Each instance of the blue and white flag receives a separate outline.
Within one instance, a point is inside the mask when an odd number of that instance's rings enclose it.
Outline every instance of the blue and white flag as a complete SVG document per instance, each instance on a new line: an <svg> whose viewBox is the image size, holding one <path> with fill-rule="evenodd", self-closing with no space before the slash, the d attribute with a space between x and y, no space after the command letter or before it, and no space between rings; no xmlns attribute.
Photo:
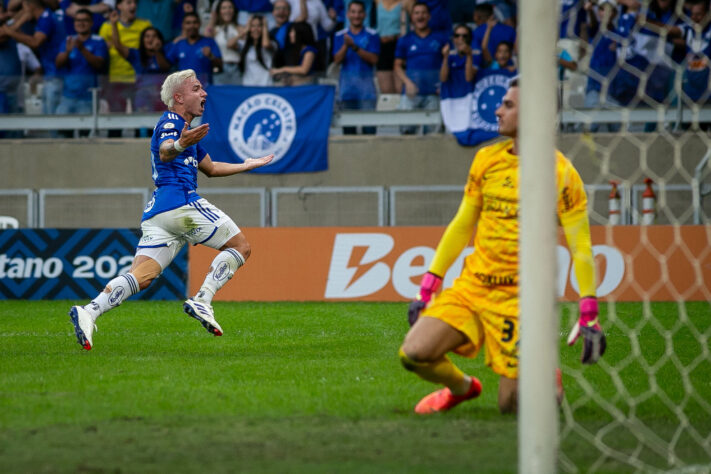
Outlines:
<svg viewBox="0 0 711 474"><path fill-rule="evenodd" d="M442 83L440 109L445 126L455 137L460 145L473 146L498 136L498 125L495 112L500 105L508 86L509 80L516 74L505 69L485 69L480 71L472 89L471 84L460 82Z"/></svg>
<svg viewBox="0 0 711 474"><path fill-rule="evenodd" d="M241 163L246 159L274 154L274 159L270 164L251 171L257 173L279 173L321 171L328 168L328 139L333 107L335 88L331 86L310 85L306 86L270 88L265 87L215 86L209 87L202 123L209 123L210 131L202 142L214 161Z"/></svg>

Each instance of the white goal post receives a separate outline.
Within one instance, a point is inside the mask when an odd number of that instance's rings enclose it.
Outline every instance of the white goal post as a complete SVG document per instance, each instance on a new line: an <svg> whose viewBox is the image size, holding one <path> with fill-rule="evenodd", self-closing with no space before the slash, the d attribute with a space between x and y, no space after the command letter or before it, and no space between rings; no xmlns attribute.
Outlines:
<svg viewBox="0 0 711 474"><path fill-rule="evenodd" d="M520 307L519 414L518 430L519 446L519 472L548 474L557 471L558 409L555 400L555 369L558 364L558 324L555 293L557 232L555 213L556 194L555 175L555 138L557 118L557 86L555 49L558 30L558 2L554 0L519 1L520 34L519 43L520 75L519 134L520 176L520 209Z"/></svg>

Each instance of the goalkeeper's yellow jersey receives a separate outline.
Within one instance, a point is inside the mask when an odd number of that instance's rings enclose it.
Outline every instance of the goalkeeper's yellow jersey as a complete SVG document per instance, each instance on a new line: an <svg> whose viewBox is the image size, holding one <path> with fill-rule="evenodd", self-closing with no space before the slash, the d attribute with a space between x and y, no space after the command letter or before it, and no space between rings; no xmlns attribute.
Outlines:
<svg viewBox="0 0 711 474"><path fill-rule="evenodd" d="M442 276L470 240L475 225L476 233L474 242L475 252L466 257L461 279L487 289L487 299L496 305L503 304L504 314L517 312L517 301L503 302L518 295L519 235L519 157L511 153L512 143L510 139L483 148L476 154L470 169L462 203L457 214L450 224L441 240L430 268L431 272ZM587 210L587 199L582 180L570 162L561 152L557 151L557 214L566 236L571 251L582 296L595 296L594 271Z"/></svg>

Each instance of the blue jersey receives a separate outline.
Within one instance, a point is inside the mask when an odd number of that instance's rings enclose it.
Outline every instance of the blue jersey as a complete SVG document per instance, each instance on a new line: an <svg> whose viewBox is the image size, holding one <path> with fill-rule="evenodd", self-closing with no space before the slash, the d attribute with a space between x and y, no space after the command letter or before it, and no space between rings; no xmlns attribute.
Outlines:
<svg viewBox="0 0 711 474"><path fill-rule="evenodd" d="M406 60L406 73L419 89L418 95L429 95L436 94L442 60L441 50L448 41L448 37L443 34L432 32L423 38L411 32L397 40L395 58Z"/></svg>
<svg viewBox="0 0 711 474"><path fill-rule="evenodd" d="M69 98L91 100L91 93L89 89L98 85L97 79L99 71L95 70L85 58L76 46L69 54L67 71L64 78L63 95ZM92 54L103 58L107 63L108 59L108 49L103 38L97 35L91 35L84 43L84 47ZM66 42L64 42L60 48L60 52L66 52Z"/></svg>
<svg viewBox="0 0 711 474"><path fill-rule="evenodd" d="M428 24L429 28L437 32L442 32L450 36L452 29L452 19L448 5L448 0L419 0L426 4L427 4L430 15L430 20Z"/></svg>
<svg viewBox="0 0 711 474"><path fill-rule="evenodd" d="M64 13L63 18L65 33L68 35L73 35L77 32L74 27L74 18ZM92 33L98 33L101 26L104 22L106 18L100 13L92 13ZM61 0L59 4L60 9L65 12L68 7L75 1L73 0ZM101 3L103 3L103 0L89 0L88 3L84 0L82 7L83 8Z"/></svg>
<svg viewBox="0 0 711 474"><path fill-rule="evenodd" d="M3 66L0 70L0 93L5 93L17 89L17 87L22 75L22 65L19 58L16 41L10 37L5 40L0 42L0 63ZM0 104L0 113L6 113L9 111L3 109L3 104Z"/></svg>
<svg viewBox="0 0 711 474"><path fill-rule="evenodd" d="M448 79L441 84L440 95L441 99L455 98L462 97L473 91L474 83L466 80L466 56L458 54L456 50L452 49L448 57L449 73Z"/></svg>
<svg viewBox="0 0 711 474"><path fill-rule="evenodd" d="M496 23L491 30L487 47L491 57L495 58L496 49L501 42L506 41L510 43L514 47L516 40L516 30L511 26L501 23ZM482 44L487 28L487 24L484 24L477 27L474 31L472 37L472 49L480 51L482 50Z"/></svg>
<svg viewBox="0 0 711 474"><path fill-rule="evenodd" d="M42 66L45 77L53 77L62 75L56 67L55 60L61 46L66 40L66 36L64 32L64 23L49 9L45 9L36 23L35 31L42 32L47 38L38 49L39 60Z"/></svg>
<svg viewBox="0 0 711 474"><path fill-rule="evenodd" d="M235 3L239 11L245 11L250 13L261 12L271 12L273 7L272 6L272 2L269 0L236 0Z"/></svg>
<svg viewBox="0 0 711 474"><path fill-rule="evenodd" d="M163 72L155 56L148 57L145 65L142 63L139 50L134 48L129 48L127 60L134 69L137 76L147 74L158 74Z"/></svg>
<svg viewBox="0 0 711 474"><path fill-rule="evenodd" d="M583 2L579 0L561 0L561 5L559 29L559 38L580 38L581 27L586 20L585 11L583 8Z"/></svg>
<svg viewBox="0 0 711 474"><path fill-rule="evenodd" d="M198 78L204 85L208 84L212 84L212 67L210 59L202 53L202 48L208 45L213 56L221 58L222 56L219 48L214 39L202 36L194 43L189 43L187 39L183 39L172 45L168 53L167 58L169 62L176 66L178 70L192 69L195 71Z"/></svg>
<svg viewBox="0 0 711 474"><path fill-rule="evenodd" d="M342 63L339 81L339 92L341 100L373 100L377 98L374 82L374 64L370 64L365 61L352 49L348 48L344 59ZM374 30L363 27L357 35L348 29L344 29L336 33L333 40L333 51L338 52L344 44L345 33L349 35L357 46L365 51L380 55L380 38Z"/></svg>
<svg viewBox="0 0 711 474"><path fill-rule="evenodd" d="M160 213L175 209L201 199L197 192L197 179L198 165L208 153L199 143L187 148L174 159L168 162L161 162L159 152L161 143L169 139L177 141L186 121L179 115L173 112L166 111L159 120L154 130L150 146L152 170L152 178L156 187L153 197L144 210L142 221L150 218Z"/></svg>

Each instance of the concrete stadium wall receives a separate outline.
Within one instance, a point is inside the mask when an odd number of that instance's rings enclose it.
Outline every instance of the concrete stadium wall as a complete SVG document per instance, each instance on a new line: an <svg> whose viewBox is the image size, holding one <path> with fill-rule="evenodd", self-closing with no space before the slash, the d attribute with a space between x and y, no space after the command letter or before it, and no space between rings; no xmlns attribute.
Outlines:
<svg viewBox="0 0 711 474"><path fill-rule="evenodd" d="M457 185L463 186L476 148L460 147L450 135L396 137L332 137L329 144L329 169L323 172L274 175L243 174L225 178L210 179L200 175L199 188L214 188L333 186ZM97 139L37 140L0 140L0 190L14 189L151 187L148 139ZM690 184L696 166L710 147L708 135L688 132L680 136L661 133L616 135L608 134L585 135L573 134L560 135L559 147L573 162L586 184L605 184L612 178L640 185L647 175L657 181L661 178L668 184ZM325 197L285 198L278 208L282 225L306 225L374 225L373 215L355 210L372 206L372 196L330 199ZM134 197L120 204L107 204L97 213L78 196L48 203L47 225L61 227L90 226L92 221L101 228L110 222L129 227L137 226L140 209ZM459 199L458 193L446 193L437 198L439 212L420 195L404 196L398 202L398 224L435 225L446 223L456 209ZM244 226L259 225L253 196L216 195L207 197L227 212L238 212L234 219ZM681 193L678 198L667 197L673 214L683 215L689 206L690 193ZM601 221L606 215L606 193L592 197L594 209ZM0 195L0 213L8 212L10 199ZM312 216L322 211L321 219Z"/></svg>

